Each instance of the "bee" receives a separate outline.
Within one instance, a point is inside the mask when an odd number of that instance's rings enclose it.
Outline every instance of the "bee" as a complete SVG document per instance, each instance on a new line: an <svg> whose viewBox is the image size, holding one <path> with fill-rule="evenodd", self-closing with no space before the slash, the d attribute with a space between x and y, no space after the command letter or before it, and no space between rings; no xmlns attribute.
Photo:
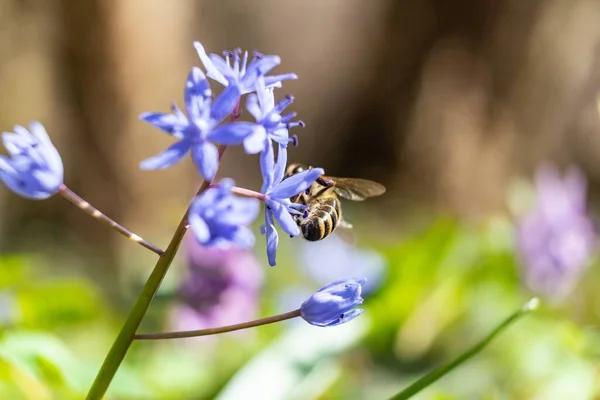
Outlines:
<svg viewBox="0 0 600 400"><path fill-rule="evenodd" d="M384 186L376 182L364 179L332 177L323 175L316 180L306 191L290 199L293 202L308 206L308 210L302 215L294 216L304 238L310 241L316 241L321 240L332 234L338 227L347 228L353 227L343 219L340 198L356 201L361 201L367 198L382 195L387 190ZM285 176L287 178L313 167L304 164L294 163L287 168Z"/></svg>

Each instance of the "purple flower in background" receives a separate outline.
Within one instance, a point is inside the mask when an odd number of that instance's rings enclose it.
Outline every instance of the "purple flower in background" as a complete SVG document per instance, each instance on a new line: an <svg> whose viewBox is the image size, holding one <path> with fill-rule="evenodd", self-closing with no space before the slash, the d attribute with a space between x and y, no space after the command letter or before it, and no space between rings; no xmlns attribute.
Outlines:
<svg viewBox="0 0 600 400"><path fill-rule="evenodd" d="M231 193L235 182L231 179L222 179L217 187L210 187L195 199L190 208L189 223L198 242L205 246L221 246L229 244L233 244L242 249L253 247L255 240L254 235L248 226L258 215L260 206L258 199L236 197Z"/></svg>
<svg viewBox="0 0 600 400"><path fill-rule="evenodd" d="M11 157L0 155L0 179L12 191L24 197L38 200L45 199L55 194L63 183L63 164L60 156L50 139L43 125L38 122L30 122L30 130L18 125L14 127L14 133L5 131L2 135L3 144Z"/></svg>
<svg viewBox="0 0 600 400"><path fill-rule="evenodd" d="M581 273L586 266L594 250L595 234L593 223L588 215L586 201L586 179L578 169L572 167L562 179L557 170L550 166L546 165L539 168L536 177L537 201L533 208L522 218L517 227L517 246L522 263L524 279L530 289L552 297L559 298L567 294L573 287Z"/></svg>
<svg viewBox="0 0 600 400"><path fill-rule="evenodd" d="M263 278L263 270L253 253L235 248L223 249L212 247L202 247L192 236L188 236L185 242L187 250L187 273L180 284L180 293L182 304L175 309L172 318L172 323L177 330L184 330L201 329L232 324L246 321L255 317L258 309L259 296Z"/></svg>
<svg viewBox="0 0 600 400"><path fill-rule="evenodd" d="M265 224L262 232L266 234L268 259L271 266L276 266L276 253L278 245L278 235L274 223L274 217L286 233L293 237L299 234L300 230L292 215L301 215L307 206L291 202L290 198L302 192L312 185L315 180L324 174L324 170L320 168L309 169L283 180L287 163L287 148L279 146L277 163L274 164L274 158L272 147L263 161L261 156L261 170L263 177L262 193L265 194Z"/></svg>
<svg viewBox="0 0 600 400"><path fill-rule="evenodd" d="M304 241L300 244L299 255L301 271L318 283L323 285L329 282L336 281L348 276L364 276L367 281L363 287L363 294L367 295L378 289L382 282L387 267L385 259L377 252L373 250L358 248L347 243L339 235L335 234L324 240L309 243Z"/></svg>
<svg viewBox="0 0 600 400"><path fill-rule="evenodd" d="M315 293L301 305L301 317L309 323L313 325L324 327L333 326L345 323L355 318L365 311L361 309L353 309L364 302L361 296L362 288L367 279L358 279L354 278L334 282L327 285Z"/></svg>
<svg viewBox="0 0 600 400"><path fill-rule="evenodd" d="M286 147L289 142L296 144L298 139L295 137L289 138L289 129L299 126L304 126L303 121L290 121L296 117L297 113L289 113L283 116L281 114L294 100L293 96L288 96L283 100L275 103L273 92L273 88L265 87L265 82L263 76L257 80L256 90L256 94L250 94L247 99L246 108L257 121L257 125L255 131L245 139L244 144L248 152L248 146L260 146L261 157L264 157L269 151L266 146L272 146L271 140L275 141L281 146Z"/></svg>
<svg viewBox="0 0 600 400"><path fill-rule="evenodd" d="M207 72L207 76L223 85L230 91L236 93L238 97L244 94L252 92L256 89L255 85L258 78L265 75L281 63L280 57L273 55L263 55L259 53L255 53L253 58L248 64L248 51L244 52L243 59L241 57L242 53L241 49L237 49L223 52L225 59L214 53L208 55L201 43L196 41L194 45L198 53L199 57ZM293 73L287 73L285 74L265 77L265 85L268 87L280 87L283 80L297 79L297 75ZM233 57L233 64L230 62Z"/></svg>
<svg viewBox="0 0 600 400"><path fill-rule="evenodd" d="M145 170L166 169L179 161L190 151L192 158L201 175L207 180L212 180L216 173L219 161L219 154L215 143L226 145L240 144L249 135L254 131L256 125L248 122L240 122L226 123L218 126L233 110L240 96L233 98L225 96L223 92L213 103L211 90L204 74L199 68L194 67L188 76L184 93L184 99L187 116L176 106L172 105L172 113L142 113L140 118L169 134L179 140L165 151L141 162L140 167Z"/></svg>

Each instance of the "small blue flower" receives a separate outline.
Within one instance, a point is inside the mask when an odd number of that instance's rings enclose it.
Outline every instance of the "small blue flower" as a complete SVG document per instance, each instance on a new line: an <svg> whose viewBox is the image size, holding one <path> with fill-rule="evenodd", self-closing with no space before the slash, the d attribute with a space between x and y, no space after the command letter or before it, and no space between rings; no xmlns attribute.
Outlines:
<svg viewBox="0 0 600 400"><path fill-rule="evenodd" d="M184 98L187 117L177 106L173 105L171 114L159 113L142 113L140 118L180 140L165 151L141 162L140 167L145 170L164 169L173 165L179 161L190 151L193 160L201 175L208 180L212 180L216 173L219 161L218 150L214 143L227 145L240 144L250 134L254 131L255 124L247 122L236 122L217 125L231 113L239 97L232 99L223 94L217 97L213 104L211 90L204 74L199 68L194 67L187 78Z"/></svg>
<svg viewBox="0 0 600 400"><path fill-rule="evenodd" d="M11 157L0 155L0 179L9 189L24 197L38 200L45 199L55 194L60 188L63 183L63 164L60 156L50 139L44 127L38 122L31 122L29 126L30 130L18 125L14 127L14 133L6 132L2 134L3 144Z"/></svg>
<svg viewBox="0 0 600 400"><path fill-rule="evenodd" d="M271 266L276 266L276 253L278 245L278 234L275 228L273 217L287 234L293 237L299 234L300 230L292 215L301 215L307 207L301 204L293 203L290 199L310 187L315 180L324 174L324 170L320 168L309 169L283 180L287 161L287 148L279 146L277 162L274 166L274 158L272 145L266 151L266 157L261 157L261 170L263 177L263 184L261 192L265 195L265 224L262 231L266 234L268 259Z"/></svg>
<svg viewBox="0 0 600 400"><path fill-rule="evenodd" d="M243 249L251 248L254 244L255 240L253 233L247 226L257 217L260 208L258 199L239 198L232 195L232 190L235 181L226 178L221 180L218 186L209 188L195 199L190 207L189 223L198 242L205 246L227 247L227 245L233 244L237 247Z"/></svg>
<svg viewBox="0 0 600 400"><path fill-rule="evenodd" d="M256 82L258 78L265 75L282 61L279 56L271 55L263 55L259 53L255 53L253 58L248 64L248 51L244 52L243 60L240 56L242 53L241 49L237 49L224 52L225 60L215 53L208 55L201 43L196 41L194 45L197 51L199 57L207 72L207 76L218 82L233 92L237 92L239 96L254 91ZM297 79L297 75L293 73L288 73L279 75L265 77L265 85L268 87L281 87L281 81L293 79ZM233 66L231 63L231 58L233 58Z"/></svg>
<svg viewBox="0 0 600 400"><path fill-rule="evenodd" d="M246 108L257 121L257 125L255 131L244 140L244 145L247 151L249 149L260 148L264 155L267 146L272 146L271 139L280 145L286 147L289 142L296 144L298 139L295 137L289 138L289 129L299 126L304 126L304 122L300 121L290 122L298 115L294 112L282 116L281 114L294 100L293 96L288 96L283 100L275 103L272 87L265 87L265 81L262 76L257 80L256 89L256 94L250 94L247 99Z"/></svg>
<svg viewBox="0 0 600 400"><path fill-rule="evenodd" d="M348 322L363 313L364 309L352 309L364 302L361 296L362 288L366 281L364 278L360 279L353 278L353 279L342 280L331 283L322 288L306 300L301 306L301 317L310 324L323 327L333 326Z"/></svg>

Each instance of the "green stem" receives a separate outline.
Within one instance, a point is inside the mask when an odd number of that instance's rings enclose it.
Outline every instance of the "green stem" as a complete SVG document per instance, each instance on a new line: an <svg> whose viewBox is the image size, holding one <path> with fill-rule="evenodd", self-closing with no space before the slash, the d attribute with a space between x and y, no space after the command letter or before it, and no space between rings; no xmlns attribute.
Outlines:
<svg viewBox="0 0 600 400"><path fill-rule="evenodd" d="M408 399L433 383L481 351L498 335L514 322L529 312L537 308L539 301L537 298L533 298L520 309L507 318L490 333L487 337L452 361L447 364L432 371L415 382L401 392L390 398L390 400L401 400Z"/></svg>
<svg viewBox="0 0 600 400"><path fill-rule="evenodd" d="M294 318L301 315L300 309L298 309L293 311L273 316L255 320L237 324L220 327L197 330L156 333L144 334L138 334L134 336L134 339L139 340L149 340L172 339L187 338L205 336L230 332L274 323Z"/></svg>
<svg viewBox="0 0 600 400"><path fill-rule="evenodd" d="M144 287L107 355L87 395L87 400L98 400L103 397L115 374L123 360L133 340L135 334L146 312L151 301L156 293L174 258L187 229L187 219L189 211L189 207L181 220L166 250L160 257ZM205 180L198 191L198 195L202 193L210 186L211 182ZM226 147L221 145L219 148L219 159L220 159Z"/></svg>

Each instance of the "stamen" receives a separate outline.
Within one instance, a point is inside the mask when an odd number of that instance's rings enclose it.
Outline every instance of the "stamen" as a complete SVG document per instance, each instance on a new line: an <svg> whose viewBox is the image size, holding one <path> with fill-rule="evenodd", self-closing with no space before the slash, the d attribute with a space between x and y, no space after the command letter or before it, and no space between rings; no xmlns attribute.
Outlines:
<svg viewBox="0 0 600 400"><path fill-rule="evenodd" d="M240 71L240 55L242 51L241 48L236 48L233 52L234 61L234 65L233 70L234 68L235 73L239 75Z"/></svg>
<svg viewBox="0 0 600 400"><path fill-rule="evenodd" d="M275 112L280 113L291 104L294 100L294 96L290 95L286 95L284 100L279 101L275 106L274 109Z"/></svg>
<svg viewBox="0 0 600 400"><path fill-rule="evenodd" d="M298 136L295 134L289 138L289 140L295 148L296 147L297 147L299 143Z"/></svg>
<svg viewBox="0 0 600 400"><path fill-rule="evenodd" d="M280 122L281 123L286 123L291 120L297 116L297 114L296 112L292 112L292 113L287 114L281 117Z"/></svg>
<svg viewBox="0 0 600 400"><path fill-rule="evenodd" d="M234 55L235 54L231 51L227 50L222 52L225 58L225 60L228 66L231 68L230 57L233 57Z"/></svg>
<svg viewBox="0 0 600 400"><path fill-rule="evenodd" d="M307 210L309 209L305 210L303 214L303 218L308 218L309 214L309 210Z"/></svg>
<svg viewBox="0 0 600 400"><path fill-rule="evenodd" d="M302 127L306 126L305 125L303 121L294 121L296 122L291 122L286 124L286 128L289 129L300 126Z"/></svg>
<svg viewBox="0 0 600 400"><path fill-rule="evenodd" d="M247 68L248 56L248 52L246 51L245 50L240 72L241 75L245 75Z"/></svg>
<svg viewBox="0 0 600 400"><path fill-rule="evenodd" d="M255 50L254 52L253 50L253 55L256 59L260 59L264 58L264 54L259 52Z"/></svg>

